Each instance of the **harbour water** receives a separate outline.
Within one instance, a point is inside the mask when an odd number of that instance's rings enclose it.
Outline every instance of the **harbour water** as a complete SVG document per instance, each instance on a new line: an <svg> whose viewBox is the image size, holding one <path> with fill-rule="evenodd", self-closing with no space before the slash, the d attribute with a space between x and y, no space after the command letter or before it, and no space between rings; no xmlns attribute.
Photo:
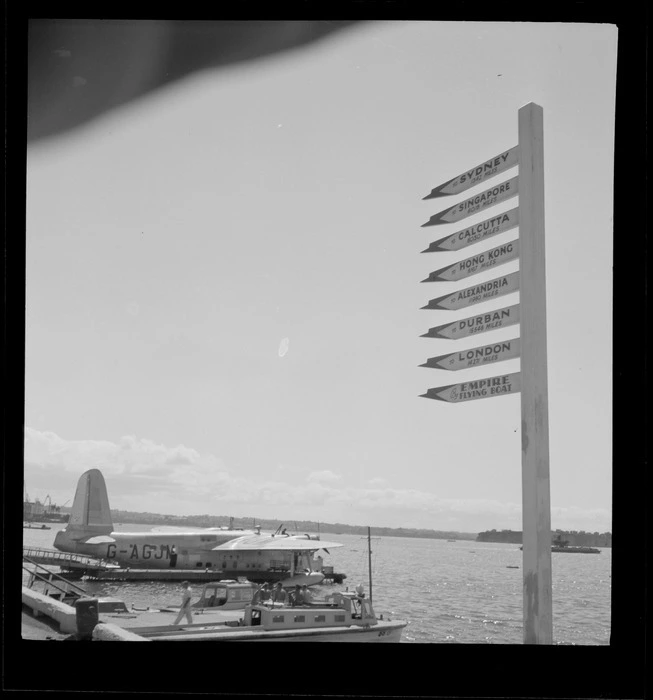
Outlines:
<svg viewBox="0 0 653 700"><path fill-rule="evenodd" d="M448 541L444 540L396 537L376 537L372 535L372 566L373 602L376 613L409 621L401 641L409 643L522 644L522 553L516 544L484 543L467 540ZM611 548L602 548L600 554L552 553L553 597L553 630L555 643L565 645L609 645L611 617ZM322 532L323 539L342 543L343 547L323 553L324 563L347 575L345 583L316 586L311 589L316 597L362 583L368 592L368 550L366 537ZM121 598L128 606L155 607L180 603L179 585L174 582L82 582L89 595L109 595ZM62 526L52 523L50 530L23 529L24 545L53 548L54 536ZM125 531L148 531L152 526L120 524L115 529Z"/></svg>

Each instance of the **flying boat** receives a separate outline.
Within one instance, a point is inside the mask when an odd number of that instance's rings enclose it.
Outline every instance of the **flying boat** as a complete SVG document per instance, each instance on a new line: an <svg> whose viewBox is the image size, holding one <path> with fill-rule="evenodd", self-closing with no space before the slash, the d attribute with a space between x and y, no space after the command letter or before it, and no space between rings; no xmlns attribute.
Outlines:
<svg viewBox="0 0 653 700"><path fill-rule="evenodd" d="M258 527L254 530L214 528L182 531L119 532L114 530L105 481L100 469L90 469L81 476L78 482L71 512L66 528L57 533L53 546L60 551L87 555L133 569L202 569L216 572L216 579L220 576L230 579L244 577L255 583L282 581L284 586L297 583L311 585L322 581L324 574L312 570L311 559L314 552L340 547L341 543L323 541L311 535L291 535L279 529L274 534L263 534Z"/></svg>

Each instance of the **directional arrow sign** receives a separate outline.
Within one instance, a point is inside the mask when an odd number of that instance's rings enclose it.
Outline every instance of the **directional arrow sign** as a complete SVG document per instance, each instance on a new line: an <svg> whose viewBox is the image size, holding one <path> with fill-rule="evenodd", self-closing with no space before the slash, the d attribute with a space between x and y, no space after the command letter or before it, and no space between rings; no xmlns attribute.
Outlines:
<svg viewBox="0 0 653 700"><path fill-rule="evenodd" d="M467 277L486 271L491 268L507 263L518 258L519 252L519 241L515 240L483 252L454 264L440 269L429 274L429 277L425 281L433 282L440 281L453 281Z"/></svg>
<svg viewBox="0 0 653 700"><path fill-rule="evenodd" d="M420 395L422 397L455 403L492 397L502 395L518 393L520 389L520 373L514 373L482 379L473 380L461 383L428 389L426 394Z"/></svg>
<svg viewBox="0 0 653 700"><path fill-rule="evenodd" d="M457 250L479 242L483 240L516 227L519 223L519 212L518 207L508 211L452 234L430 244L422 253Z"/></svg>
<svg viewBox="0 0 653 700"><path fill-rule="evenodd" d="M453 179L433 189L430 194L422 198L425 200L460 193L518 164L519 154L519 148L516 146L511 149L465 172Z"/></svg>
<svg viewBox="0 0 653 700"><path fill-rule="evenodd" d="M429 358L426 363L418 366L456 371L462 369L513 359L519 357L520 351L520 339L519 338L482 346L445 355Z"/></svg>
<svg viewBox="0 0 653 700"><path fill-rule="evenodd" d="M436 309L455 310L503 296L519 289L519 273L516 272L485 282L430 300L422 309Z"/></svg>
<svg viewBox="0 0 653 700"><path fill-rule="evenodd" d="M455 322L434 327L419 337L457 339L495 330L517 324L520 320L519 305L514 305L461 320Z"/></svg>
<svg viewBox="0 0 653 700"><path fill-rule="evenodd" d="M511 198L518 194L518 176L486 190L432 216L422 227L430 226L458 221L496 204Z"/></svg>

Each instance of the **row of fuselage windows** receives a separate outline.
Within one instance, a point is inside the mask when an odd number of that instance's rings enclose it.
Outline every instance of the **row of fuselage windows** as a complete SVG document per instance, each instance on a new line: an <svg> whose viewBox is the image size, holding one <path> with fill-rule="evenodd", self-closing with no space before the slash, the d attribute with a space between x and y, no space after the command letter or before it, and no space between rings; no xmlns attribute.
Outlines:
<svg viewBox="0 0 653 700"><path fill-rule="evenodd" d="M212 568L213 564L208 562L206 563L200 562L196 562L196 568ZM261 564L245 564L243 568L261 569L263 565ZM221 568L227 568L227 563L222 561ZM233 561L232 568L236 568L237 564Z"/></svg>

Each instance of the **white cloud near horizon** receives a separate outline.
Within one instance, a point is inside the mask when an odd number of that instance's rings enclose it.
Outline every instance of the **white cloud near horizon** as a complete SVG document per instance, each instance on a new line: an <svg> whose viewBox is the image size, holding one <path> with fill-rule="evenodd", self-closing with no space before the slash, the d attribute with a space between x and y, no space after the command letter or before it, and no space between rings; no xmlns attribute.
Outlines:
<svg viewBox="0 0 653 700"><path fill-rule="evenodd" d="M284 518L355 524L369 523L381 527L418 527L439 530L451 529L473 532L486 529L521 529L521 505L481 499L442 499L431 493L408 488L392 488L381 480L372 479L366 488L354 487L332 470L311 471L302 479L299 470L293 468L290 482L283 481L281 475L264 481L232 475L219 458L184 445L168 446L133 436L124 436L116 443L105 440L67 440L50 431L41 431L25 427L25 483L32 497L39 495L37 489L60 495L59 503L72 498L77 480L86 469L99 468L106 478L111 507L119 509L180 515L203 514L229 514L241 509L237 517ZM611 530L611 515L607 511L552 507L552 528L598 531Z"/></svg>

